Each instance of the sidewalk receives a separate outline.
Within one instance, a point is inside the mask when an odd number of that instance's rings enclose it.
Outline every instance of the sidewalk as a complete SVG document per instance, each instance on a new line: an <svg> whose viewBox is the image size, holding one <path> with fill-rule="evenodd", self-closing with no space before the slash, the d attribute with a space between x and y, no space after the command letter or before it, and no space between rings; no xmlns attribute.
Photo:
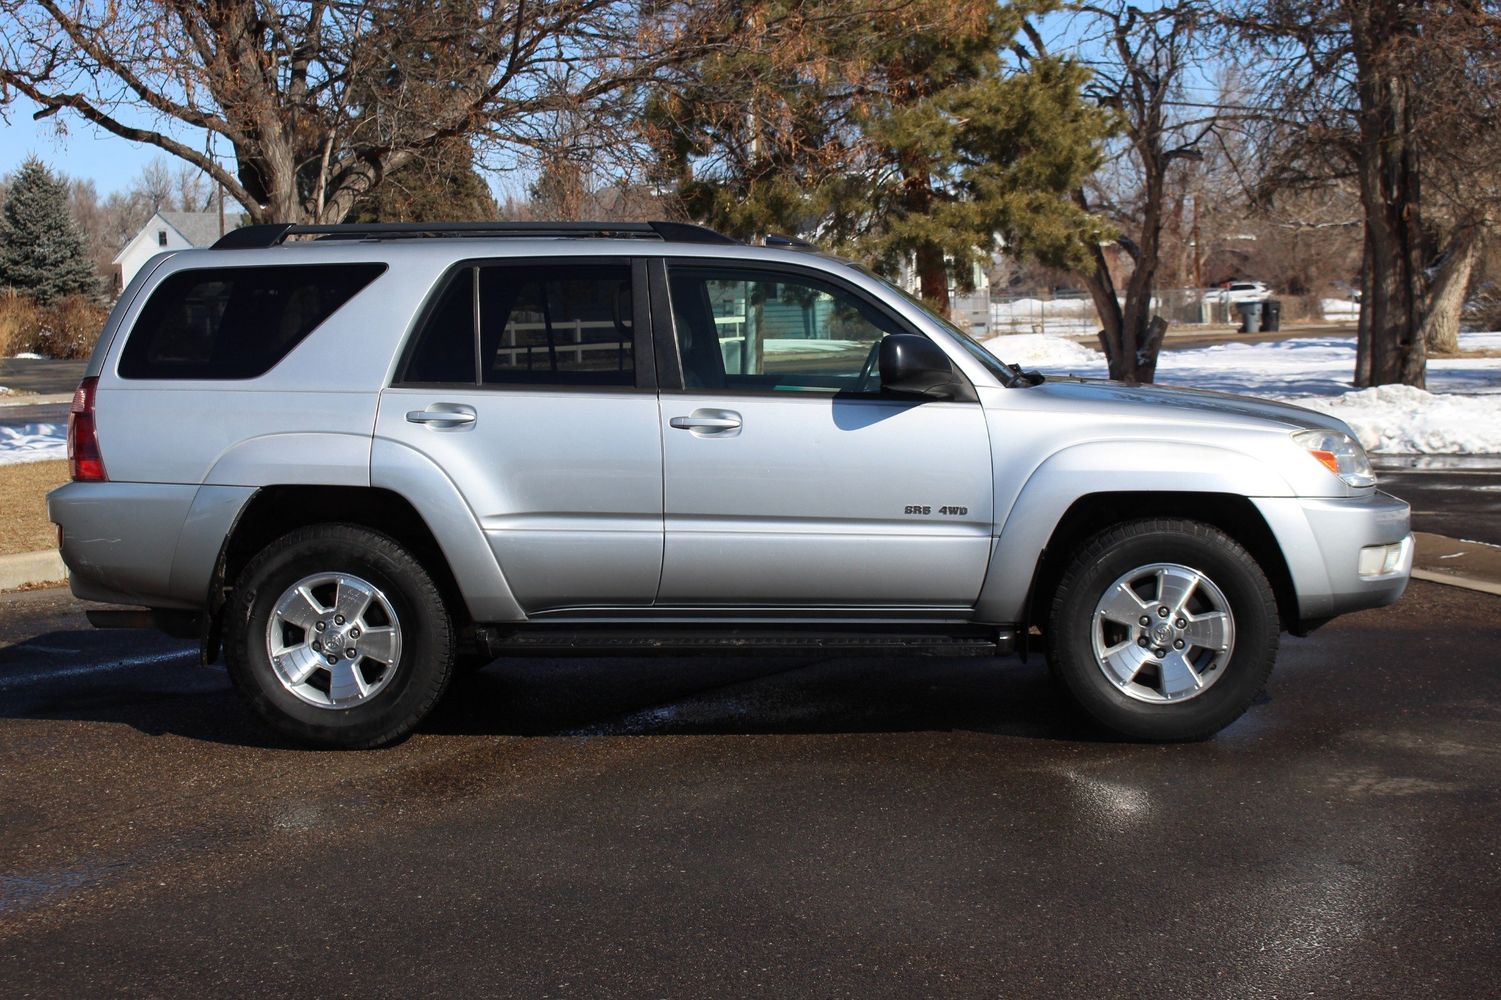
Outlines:
<svg viewBox="0 0 1501 1000"><path fill-rule="evenodd" d="M1412 576L1416 579L1501 596L1501 547L1460 540L1418 531L1415 535L1417 545ZM60 583L66 578L66 570L57 552L53 550L40 551L0 557L0 591Z"/></svg>

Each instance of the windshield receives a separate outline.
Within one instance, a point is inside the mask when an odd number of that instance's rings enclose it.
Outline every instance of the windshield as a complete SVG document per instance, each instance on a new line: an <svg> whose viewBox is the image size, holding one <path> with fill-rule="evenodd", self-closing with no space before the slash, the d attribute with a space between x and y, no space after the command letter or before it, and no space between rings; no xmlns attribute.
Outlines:
<svg viewBox="0 0 1501 1000"><path fill-rule="evenodd" d="M904 298L941 326L958 341L961 346L1008 387L1018 383L1016 372L958 326L931 310L921 299L862 265L851 261L844 261L861 273Z"/></svg>

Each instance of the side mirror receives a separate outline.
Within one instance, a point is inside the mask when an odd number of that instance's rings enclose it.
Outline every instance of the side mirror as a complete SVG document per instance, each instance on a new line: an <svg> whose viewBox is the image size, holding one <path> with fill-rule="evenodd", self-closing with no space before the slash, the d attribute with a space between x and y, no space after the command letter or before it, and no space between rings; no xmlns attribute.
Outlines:
<svg viewBox="0 0 1501 1000"><path fill-rule="evenodd" d="M924 337L910 334L889 334L879 344L879 368L883 390L947 399L955 398L961 391L961 383L948 356L931 341Z"/></svg>

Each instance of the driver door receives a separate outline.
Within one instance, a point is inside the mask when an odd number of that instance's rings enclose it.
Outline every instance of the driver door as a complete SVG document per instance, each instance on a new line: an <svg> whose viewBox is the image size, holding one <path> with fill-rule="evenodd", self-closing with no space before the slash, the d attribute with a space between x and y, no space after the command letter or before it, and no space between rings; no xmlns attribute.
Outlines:
<svg viewBox="0 0 1501 1000"><path fill-rule="evenodd" d="M993 504L991 454L986 423L979 403L883 395L875 359L877 345L887 333L917 333L857 288L817 271L668 261L666 287L683 389L662 391L665 545L658 607L777 609L963 609L974 605L991 551Z"/></svg>

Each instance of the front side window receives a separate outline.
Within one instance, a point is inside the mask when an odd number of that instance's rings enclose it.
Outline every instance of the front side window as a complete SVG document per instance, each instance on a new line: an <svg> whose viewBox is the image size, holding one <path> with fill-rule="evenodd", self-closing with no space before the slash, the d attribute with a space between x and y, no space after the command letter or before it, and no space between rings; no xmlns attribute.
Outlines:
<svg viewBox="0 0 1501 1000"><path fill-rule="evenodd" d="M878 393L881 387L876 349L888 333L908 332L861 297L832 284L798 274L697 266L673 267L668 272L674 319L686 388L739 391L836 392Z"/></svg>
<svg viewBox="0 0 1501 1000"><path fill-rule="evenodd" d="M257 378L271 369L310 333L387 268L383 263L361 263L193 269L176 272L157 285L133 327L120 359L119 374L126 379L193 379L226 380Z"/></svg>
<svg viewBox="0 0 1501 1000"><path fill-rule="evenodd" d="M548 387L630 387L636 385L632 277L629 262L596 264L527 265L467 265L453 275L434 303L416 337L401 381L408 383L447 383Z"/></svg>

